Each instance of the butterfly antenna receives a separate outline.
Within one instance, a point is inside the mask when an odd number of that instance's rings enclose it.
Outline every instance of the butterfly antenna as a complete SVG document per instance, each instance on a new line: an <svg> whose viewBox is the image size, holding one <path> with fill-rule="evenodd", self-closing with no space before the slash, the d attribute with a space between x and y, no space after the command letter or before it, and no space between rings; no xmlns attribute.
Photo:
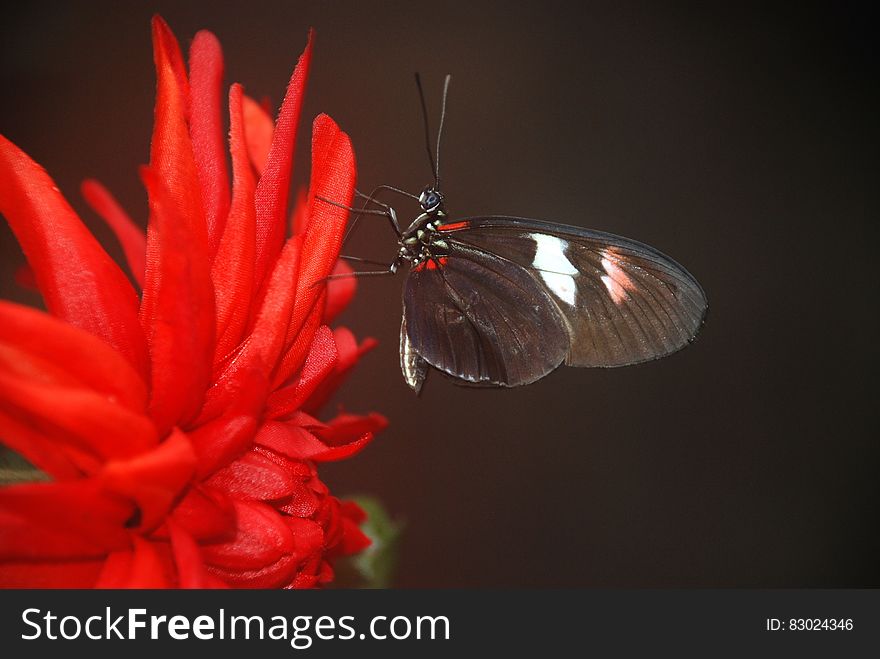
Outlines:
<svg viewBox="0 0 880 659"><path fill-rule="evenodd" d="M440 147L446 112L448 91L451 80L451 75L447 74L445 78L442 99L440 122L438 132L435 152L436 156L435 168L434 172L435 176L435 190L439 190L440 184L439 170L440 162Z"/></svg>
<svg viewBox="0 0 880 659"><path fill-rule="evenodd" d="M430 144L430 132L425 97L419 73L415 72L415 78L420 98L425 137L425 144L435 182L439 181L437 168Z"/></svg>

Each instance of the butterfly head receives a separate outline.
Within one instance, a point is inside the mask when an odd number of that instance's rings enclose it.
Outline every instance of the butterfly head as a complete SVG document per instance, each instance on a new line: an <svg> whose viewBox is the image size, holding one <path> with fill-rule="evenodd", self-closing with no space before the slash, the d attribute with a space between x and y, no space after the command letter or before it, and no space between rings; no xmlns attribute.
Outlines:
<svg viewBox="0 0 880 659"><path fill-rule="evenodd" d="M422 192L419 197L419 203L424 213L431 215L435 215L442 209L443 201L443 197L441 193L432 186L427 186Z"/></svg>

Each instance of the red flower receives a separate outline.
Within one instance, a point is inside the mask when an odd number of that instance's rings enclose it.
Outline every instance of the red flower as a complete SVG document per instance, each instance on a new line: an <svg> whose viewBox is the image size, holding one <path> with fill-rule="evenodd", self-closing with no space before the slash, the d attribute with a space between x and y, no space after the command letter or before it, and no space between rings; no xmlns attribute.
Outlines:
<svg viewBox="0 0 880 659"><path fill-rule="evenodd" d="M348 136L324 114L313 122L311 187L295 201L295 236L285 239L293 148L311 55L311 38L295 69L276 123L235 84L229 91L231 178L230 194L221 116L222 55L216 37L203 30L192 40L188 73L176 40L163 20L155 18L153 36L158 85L150 164L140 172L148 193L150 213L146 238L100 183L85 182L83 196L116 232L142 296L94 239L43 170L13 144L0 136L0 207L24 250L49 314L0 301L0 440L52 477L52 482L9 486L0 491L0 585L31 587L312 587L332 579L331 557L358 551L370 543L358 528L363 513L331 496L315 470L318 463L350 457L362 449L386 423L381 415L340 415L323 423L313 416L372 342L357 343L349 331L326 326L353 294L353 279L321 283L336 265L347 212L314 199L316 195L348 202L353 192L356 165Z"/></svg>

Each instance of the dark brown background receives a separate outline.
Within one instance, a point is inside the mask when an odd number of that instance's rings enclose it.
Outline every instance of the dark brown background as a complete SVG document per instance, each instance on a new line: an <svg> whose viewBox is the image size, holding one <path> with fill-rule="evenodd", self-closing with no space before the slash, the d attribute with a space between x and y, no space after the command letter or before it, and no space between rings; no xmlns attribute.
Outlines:
<svg viewBox="0 0 880 659"><path fill-rule="evenodd" d="M387 182L416 191L429 181L412 72L422 71L435 112L443 73L454 73L443 159L444 187L452 213L512 213L613 231L648 242L677 258L699 278L710 297L710 318L695 346L661 362L613 371L562 369L534 386L512 391L472 391L435 376L419 400L407 390L397 369L400 279L363 281L358 299L342 319L359 334L379 337L382 345L364 361L341 397L354 411L380 410L392 426L361 457L322 471L337 493L375 493L407 524L396 583L401 586L878 586L876 401L869 388L877 376L876 200L867 190L877 182L877 55L866 14L837 2L785 14L729 2L712 9L665 3L590 3L576 10L557 3L407 2L70 3L14 10L0 26L0 129L48 169L115 255L121 252L78 199L77 185L84 176L101 177L139 219L147 215L135 168L147 159L154 88L148 18L159 10L185 43L202 26L216 31L227 53L227 79L242 81L252 95L279 98L311 24L318 34L305 117L326 110L351 134L357 151L361 186ZM2 296L35 301L9 284L20 255L4 223L0 231ZM381 221L353 247L361 255L390 258L396 246ZM307 139L300 139L299 161L307 164ZM402 217L416 210L401 201Z"/></svg>

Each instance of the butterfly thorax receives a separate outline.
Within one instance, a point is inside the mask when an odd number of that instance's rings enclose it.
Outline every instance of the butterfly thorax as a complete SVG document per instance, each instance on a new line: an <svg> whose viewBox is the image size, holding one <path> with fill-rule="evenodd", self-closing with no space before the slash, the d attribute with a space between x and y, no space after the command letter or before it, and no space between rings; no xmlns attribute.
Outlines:
<svg viewBox="0 0 880 659"><path fill-rule="evenodd" d="M411 268L418 268L430 264L439 265L441 259L447 255L448 246L438 228L447 218L443 205L443 198L441 194L429 186L422 193L419 200L423 212L418 216L402 234L400 240L400 247L396 263L409 263Z"/></svg>

